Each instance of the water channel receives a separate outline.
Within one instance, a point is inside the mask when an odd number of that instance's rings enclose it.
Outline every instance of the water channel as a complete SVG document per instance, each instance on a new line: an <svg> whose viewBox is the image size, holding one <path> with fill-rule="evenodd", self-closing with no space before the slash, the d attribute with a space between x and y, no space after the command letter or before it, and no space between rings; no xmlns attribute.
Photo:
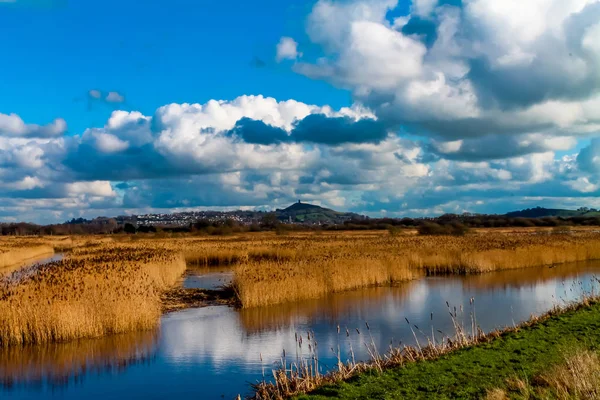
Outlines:
<svg viewBox="0 0 600 400"><path fill-rule="evenodd" d="M268 378L285 349L289 361L296 358L295 334L304 335L309 331L313 332L318 342L319 359L324 369L335 365L338 345L344 359L348 358L351 344L357 360L368 358L364 343L367 337L365 322L370 324L370 334L378 348L383 351L392 343L414 344L415 340L405 318L426 334L440 330L449 334L453 332L446 302L457 309L466 326L470 326L470 313L474 311L477 324L486 331L527 320L532 314L541 314L556 305L578 298L583 291L599 290L596 274L600 273L600 261L548 267L507 271L464 277L429 277L393 287L372 288L336 294L322 299L271 307L243 310L220 306L184 310L163 316L160 331L137 333L49 346L0 350L0 399L160 399L165 398L232 399L239 394L249 394L249 382L261 381L263 370ZM193 287L201 285L215 286L227 277L219 276L195 281L188 276L184 282ZM425 343L425 337L419 332L417 338ZM469 303L470 298L475 298L473 310ZM351 334L346 338L346 327Z"/></svg>

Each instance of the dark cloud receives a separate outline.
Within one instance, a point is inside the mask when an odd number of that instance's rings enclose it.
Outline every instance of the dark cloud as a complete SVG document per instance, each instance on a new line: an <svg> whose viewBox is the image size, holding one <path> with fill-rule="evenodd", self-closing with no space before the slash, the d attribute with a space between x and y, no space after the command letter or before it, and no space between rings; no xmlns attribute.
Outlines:
<svg viewBox="0 0 600 400"><path fill-rule="evenodd" d="M556 150L558 148L552 147L552 143L545 140L548 137L540 135L521 135L517 136L497 135L488 135L480 137L461 140L460 149L454 150L444 149L445 144L434 142L429 144L425 147L426 151L430 152L439 157L451 160L476 162L479 161L498 160L538 153ZM559 150L567 150L571 145L575 145L574 141L564 138L560 138L566 141Z"/></svg>
<svg viewBox="0 0 600 400"><path fill-rule="evenodd" d="M238 206L242 204L250 206L257 206L272 203L276 198L279 191L275 187L267 193L262 192L254 193L254 187L259 183L258 179L244 174L244 178L239 186L225 185L220 176L214 175L195 176L186 178L178 178L147 180L134 183L125 193L122 206L130 208L150 207L157 208L206 207L223 207ZM264 182L266 178L262 177L260 183Z"/></svg>
<svg viewBox="0 0 600 400"><path fill-rule="evenodd" d="M424 135L443 138L449 140L465 138L476 138L488 135L495 135L502 134L509 135L513 134L517 135L533 131L539 131L553 129L554 125L550 123L534 123L526 125L515 119L508 116L504 119L492 118L467 118L448 120L436 120L434 119L417 122L408 121L402 124L402 128L408 133L419 135ZM386 111L384 115L388 121L392 121L396 119L393 113Z"/></svg>
<svg viewBox="0 0 600 400"><path fill-rule="evenodd" d="M155 151L154 147L150 144L135 148L131 148L122 152L105 154L100 152L92 145L84 143L66 155L63 164L70 169L74 179L87 180L109 180L113 181L157 178L172 175L185 173L185 171L176 168L163 156Z"/></svg>
<svg viewBox="0 0 600 400"><path fill-rule="evenodd" d="M291 136L295 142L310 142L331 145L346 143L377 143L386 138L387 134L386 128L384 124L373 119L362 119L357 121L348 117L335 117L331 118L321 114L311 114L297 123L294 127Z"/></svg>
<svg viewBox="0 0 600 400"><path fill-rule="evenodd" d="M595 174L600 172L600 138L594 138L588 146L584 147L579 153L577 159L577 164L581 170Z"/></svg>
<svg viewBox="0 0 600 400"><path fill-rule="evenodd" d="M331 145L337 145L347 143L378 143L387 137L387 131L384 124L373 119L368 118L357 121L349 117L329 117L323 114L312 114L295 123L290 134L280 128L274 127L261 121L243 118L237 122L235 128L229 131L227 135L234 135L250 143L262 144L264 145L285 142L295 142L300 143L304 142Z"/></svg>
<svg viewBox="0 0 600 400"><path fill-rule="evenodd" d="M402 27L402 33L406 35L415 35L421 38L421 40L427 47L431 47L437 39L437 25L433 20L420 18L421 17L411 17L407 24Z"/></svg>
<svg viewBox="0 0 600 400"><path fill-rule="evenodd" d="M235 127L229 132L230 135L234 135L249 143L268 145L269 144L284 142L289 141L290 138L285 130L272 126L260 121L244 117L237 122Z"/></svg>

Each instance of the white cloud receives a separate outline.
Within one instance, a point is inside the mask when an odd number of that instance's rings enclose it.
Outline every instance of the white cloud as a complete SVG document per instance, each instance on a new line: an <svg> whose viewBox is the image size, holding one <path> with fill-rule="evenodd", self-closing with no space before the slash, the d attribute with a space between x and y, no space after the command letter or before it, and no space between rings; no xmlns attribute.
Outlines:
<svg viewBox="0 0 600 400"><path fill-rule="evenodd" d="M4 114L0 113L0 136L31 137L55 137L64 134L67 128L65 120L59 118L46 125L26 124L17 114Z"/></svg>
<svg viewBox="0 0 600 400"><path fill-rule="evenodd" d="M298 63L295 70L310 77L327 80L338 86L351 89L356 100L372 108L378 117L393 126L407 126L411 133L453 140L489 134L517 134L549 132L555 135L588 134L600 129L599 108L587 104L597 104L600 87L600 49L594 39L599 28L600 4L597 0L534 0L523 3L519 1L472 0L463 2L462 8L447 5L439 6L436 0L413 1L412 16L403 17L390 24L387 13L398 5L397 1L371 1L355 0L343 1L319 0L307 20L307 32L312 41L322 47L324 55L313 63ZM435 32L424 25L412 24L410 35L407 30L412 17L428 18L435 27Z"/></svg>
<svg viewBox="0 0 600 400"><path fill-rule="evenodd" d="M412 7L412 14L422 17L428 17L433 11L435 7L438 3L438 0L413 0Z"/></svg>
<svg viewBox="0 0 600 400"><path fill-rule="evenodd" d="M286 59L295 60L303 54L298 52L298 44L293 38L289 37L282 37L276 47L276 59L278 63Z"/></svg>
<svg viewBox="0 0 600 400"><path fill-rule="evenodd" d="M357 106L335 110L330 107L305 104L293 100L281 101L261 96L243 96L230 101L212 101L202 104L172 104L161 107L150 117L139 112L114 111L103 127L87 129L81 136L44 138L0 137L0 214L19 219L35 216L46 223L74 216L115 215L127 210L166 210L199 207L280 207L299 198L328 206L392 216L471 210L497 211L492 203L507 197L512 203L525 198L519 194L531 190L541 198L568 198L571 205L579 195L594 196L600 189L595 175L596 142L583 149L578 157L571 155L557 159L553 151L567 151L576 143L571 136L549 136L539 133L512 134L510 141L500 135L445 141L415 141L389 134L379 140L315 142L265 140L263 144L248 141L231 131L241 119L248 118L267 124L264 132L291 134L301 121L319 114L319 125L332 119L346 117L351 121L376 118L369 109ZM320 125L308 126L322 135L331 134ZM433 152L449 159L431 157ZM127 182L115 191L116 183Z"/></svg>
<svg viewBox="0 0 600 400"><path fill-rule="evenodd" d="M42 187L45 185L44 184L39 178L30 176L26 176L21 180L17 182L15 182L11 185L14 189L21 190L29 190L33 189L37 187Z"/></svg>
<svg viewBox="0 0 600 400"><path fill-rule="evenodd" d="M600 184L590 182L589 177L580 177L575 180L571 181L567 181L566 184L576 191L584 193L589 193L594 192L600 189Z"/></svg>
<svg viewBox="0 0 600 400"><path fill-rule="evenodd" d="M96 144L98 150L104 153L111 153L123 151L129 147L129 143L120 139L112 134L99 132L95 134Z"/></svg>
<svg viewBox="0 0 600 400"><path fill-rule="evenodd" d="M109 181L92 181L88 182L78 182L70 183L66 185L66 189L69 194L78 196L79 195L89 195L101 197L114 197L116 194L111 185Z"/></svg>
<svg viewBox="0 0 600 400"><path fill-rule="evenodd" d="M115 91L110 91L106 96L105 100L110 103L121 103L125 101L125 97L121 94Z"/></svg>

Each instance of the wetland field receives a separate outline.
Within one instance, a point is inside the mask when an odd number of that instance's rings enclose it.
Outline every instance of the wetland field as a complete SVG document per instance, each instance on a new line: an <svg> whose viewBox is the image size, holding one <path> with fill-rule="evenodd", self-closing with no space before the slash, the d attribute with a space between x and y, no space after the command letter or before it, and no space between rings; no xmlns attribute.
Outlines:
<svg viewBox="0 0 600 400"><path fill-rule="evenodd" d="M413 231L296 232L284 234L261 232L223 236L131 235L20 237L0 238L0 398L58 398L157 398L181 396L200 398L284 398L309 394L315 398L414 398L427 393L447 393L438 398L538 398L567 398L574 393L595 393L593 369L597 362L596 337L590 333L595 315L600 257L600 233L591 229L551 230L519 228L475 230L463 236L420 235ZM520 370L503 364L502 380L490 381L490 372L481 366L470 369L473 385L457 392L446 388L464 382L430 378L443 369L462 376L463 352L475 347L492 366L512 357L523 365ZM560 320L550 333L573 341L556 340L550 358L538 358L536 334L529 334L518 351L530 357L507 354L511 336L538 329L536 322ZM568 381L572 363L587 365L585 383ZM552 374L543 375L538 366L546 362L555 365ZM569 323L584 335L563 335ZM577 310L556 311L576 302L586 303ZM516 328L534 315L538 321ZM390 392L378 392L376 387L388 387Z"/></svg>

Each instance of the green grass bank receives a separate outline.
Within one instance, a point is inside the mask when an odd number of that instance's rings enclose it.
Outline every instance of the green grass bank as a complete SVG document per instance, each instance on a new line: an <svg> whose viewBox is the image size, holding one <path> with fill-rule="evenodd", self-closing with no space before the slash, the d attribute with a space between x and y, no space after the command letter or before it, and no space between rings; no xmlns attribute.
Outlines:
<svg viewBox="0 0 600 400"><path fill-rule="evenodd" d="M485 399L488 391L496 388L504 389L510 398L520 399L525 397L511 386L509 381L516 378L526 382L535 382L536 378L553 366L562 364L569 352L583 348L598 352L600 348L600 303L593 304L545 318L534 324L522 327L517 331L503 333L500 337L485 343L452 352L433 360L408 363L403 366L378 372L372 371L360 374L345 382L320 387L309 394L295 397L302 400L347 399ZM537 392L529 393L526 398L532 399L553 398L552 394L540 387Z"/></svg>

